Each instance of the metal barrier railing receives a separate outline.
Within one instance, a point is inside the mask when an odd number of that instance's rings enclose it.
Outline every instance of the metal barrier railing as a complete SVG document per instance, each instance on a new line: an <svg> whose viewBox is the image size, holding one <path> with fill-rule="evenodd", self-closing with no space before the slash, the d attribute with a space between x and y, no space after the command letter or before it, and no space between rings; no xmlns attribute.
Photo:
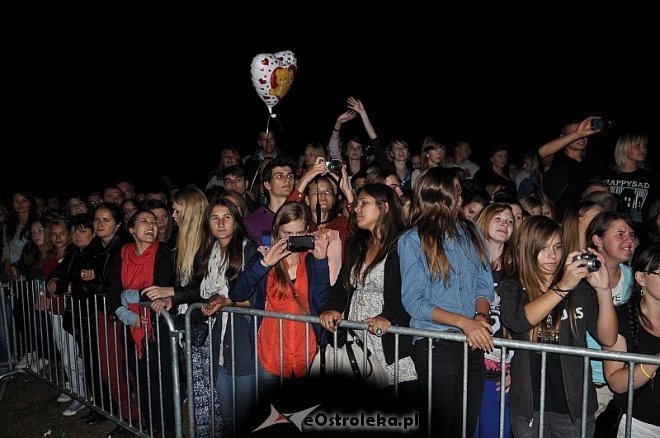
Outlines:
<svg viewBox="0 0 660 438"><path fill-rule="evenodd" d="M582 394L581 436L586 437L587 397L590 378L589 361L595 359L628 362L631 370L638 363L660 365L660 357L646 355L605 351L592 349L505 339L494 338L494 345L501 349L500 358L504 364L508 350L526 350L539 352L541 357L540 408L539 436L543 436L545 407L547 354L552 353L583 357L584 363ZM428 386L432 387L432 366L431 345L433 338L463 343L463 394L462 407L463 411L462 436L466 437L467 385L468 381L466 369L468 357L468 345L464 334L451 333L392 326L387 332L395 335L395 381L394 385L395 397L398 393L398 364L400 336L426 337L429 343L428 366ZM237 307L227 307L222 310L229 313L231 318L235 314L250 315L254 320L254 351L257 352L257 317L272 317L281 320L298 321L306 325L319 323L319 317L294 314L282 314L275 312ZM191 383L191 344L190 340L192 312L201 308L202 304L198 303L190 306L186 315L186 360L188 369L189 413L190 418L189 429L190 436L195 436L193 390ZM633 374L630 372L628 384L628 399L626 421L626 437L631 435L633 399ZM505 391L500 391L499 408L499 438L504 435ZM349 328L367 333L368 324L354 321L342 320L339 325L340 328ZM427 431L431 430L431 391L428 391L427 408ZM259 383L257 359L255 357L255 386L256 402L258 405ZM500 387L505 388L506 368L501 366L500 377ZM335 331L333 341L335 349L337 345L337 333ZM232 370L235 365L235 357L232 356ZM337 369L337 355L335 354L335 369ZM280 339L283 333L280 323ZM209 338L213 335L209 326ZM363 354L365 362L368 354ZM280 341L280 359L282 354ZM234 418L234 427L236 427L236 418ZM280 385L284 378L280 377ZM366 351L367 343L363 347ZM233 416L237 411L233 409ZM233 339L234 333L230 333ZM236 393L234 388L234 400Z"/></svg>
<svg viewBox="0 0 660 438"><path fill-rule="evenodd" d="M139 359L136 348L131 348L134 343L121 321L108 317L106 297L100 294L89 300L78 300L67 294L60 300L55 298L47 299L45 295L45 283L41 281L16 281L9 284L11 292L7 301L3 290L1 311L7 313L7 302L14 311L10 321L3 321L8 327L3 334L6 339L11 332L16 340L9 352L9 373L0 377L6 383L6 378L16 374L15 367L20 358L25 358L23 371L78 401L91 410L140 436L149 437L160 431L164 437L166 431L177 437L183 437L183 421L181 412L178 349L183 333L175 328L172 316L166 310L154 317L154 339L144 339L144 355ZM163 378L163 373L168 375L167 382ZM129 356L132 349L134 361Z"/></svg>
<svg viewBox="0 0 660 438"><path fill-rule="evenodd" d="M37 303L43 282L15 282L10 285L11 295L0 294L1 310L5 316L8 308L15 308L23 318L23 326L17 329L13 318L2 320L4 341L8 348L10 375L18 358L37 352L28 361L27 373L79 401L89 408L141 436L152 436L157 425L164 429L168 414L163 399L171 393L175 437L183 436L183 418L181 410L181 384L179 380L178 343L185 339L188 403L188 428L190 436L196 436L194 409L195 400L192 364L191 321L192 312L201 308L201 303L191 304L185 316L185 332L176 329L172 316L165 312L156 318L154 343L145 342L145 358L139 359L135 351L132 361L129 354L131 341L121 322L105 318L107 306L106 298L100 295L93 301L79 301L67 296L63 302L71 314L74 336L62 329L54 299L50 301L50 310L37 310ZM540 352L541 357L540 409L539 436L543 436L545 407L547 354L551 353L583 357L584 365L582 388L582 436L586 435L587 400L590 359L610 360L627 362L631 369L638 363L660 365L660 357L494 338L494 344L501 349L502 362L510 349ZM237 307L228 307L222 310L233 320L238 314L251 317L254 343L255 404L259 403L259 378L257 354L257 319L263 317L279 319L280 367L282 363L282 321L297 321L305 324L307 333L310 324L319 324L319 317L294 314L287 314ZM399 357L400 336L425 337L431 348L433 338L463 343L463 412L462 435L466 435L467 388L468 380L466 369L469 348L464 335L391 326L388 332L395 335L395 358ZM631 434L633 400L633 374L629 373L626 436ZM236 391L236 375L231 375L233 429L231 433L235 435L237 426ZM213 328L209 323L208 341L210 345L208 368L210 379L214 377ZM368 327L366 323L343 320L338 327L359 330L366 336ZM504 391L500 391L499 408L499 437L503 436L503 421L505 409ZM167 369L160 360L171 359L171 387L162 375ZM398 360L394 360L394 394L398 395L399 379ZM432 388L432 358L429 347L428 364L428 385ZM431 399L429 390L427 405L427 430L430 430ZM216 431L216 422L214 409L210 409L211 430ZM231 370L236 370L236 357L231 349ZM500 386L505 387L505 366L500 373ZM49 345L52 340L59 345L57 353ZM234 323L228 335L235 341ZM338 340L336 331L332 342L336 348ZM131 412L139 411L138 418L133 418ZM280 372L280 387L285 382ZM169 340L167 347L160 341ZM68 379L71 387L64 386ZM91 333L98 335L93 341ZM53 327L48 329L49 319ZM368 354L363 354L365 363ZM36 364L35 371L29 368Z"/></svg>

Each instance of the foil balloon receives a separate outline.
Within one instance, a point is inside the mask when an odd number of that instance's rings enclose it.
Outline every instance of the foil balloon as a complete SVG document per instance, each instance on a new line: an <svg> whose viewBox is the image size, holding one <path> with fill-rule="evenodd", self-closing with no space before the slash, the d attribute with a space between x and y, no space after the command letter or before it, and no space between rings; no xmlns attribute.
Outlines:
<svg viewBox="0 0 660 438"><path fill-rule="evenodd" d="M297 68L297 60L293 52L289 51L282 51L272 54L263 53L255 56L251 63L251 76L254 87L258 95L268 107L269 113L272 113L272 109L288 92L293 82Z"/></svg>

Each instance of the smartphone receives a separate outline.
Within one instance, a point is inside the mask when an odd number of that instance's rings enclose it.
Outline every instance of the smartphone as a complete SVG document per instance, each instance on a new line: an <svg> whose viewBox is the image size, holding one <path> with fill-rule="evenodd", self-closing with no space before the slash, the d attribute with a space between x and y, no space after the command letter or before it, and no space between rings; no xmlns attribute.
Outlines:
<svg viewBox="0 0 660 438"><path fill-rule="evenodd" d="M289 237L287 244L287 249L292 252L303 252L315 249L314 239L313 235L304 235L300 236L293 236Z"/></svg>

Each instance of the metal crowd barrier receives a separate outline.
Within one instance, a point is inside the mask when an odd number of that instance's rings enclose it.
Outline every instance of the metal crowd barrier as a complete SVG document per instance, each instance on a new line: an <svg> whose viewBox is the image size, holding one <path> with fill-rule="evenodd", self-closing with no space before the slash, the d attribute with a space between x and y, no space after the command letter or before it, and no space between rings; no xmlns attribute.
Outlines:
<svg viewBox="0 0 660 438"><path fill-rule="evenodd" d="M588 384L591 378L589 363L591 359L610 360L628 362L631 370L638 363L660 365L660 357L637 354L612 352L591 349L504 339L494 338L494 345L501 349L501 360L504 364L508 350L529 350L541 353L540 412L539 437L543 437L545 405L547 353L553 353L583 357L584 361L582 396L581 437L586 437L586 425ZM466 437L467 388L468 380L467 374L468 352L469 347L463 334L451 333L392 326L387 332L395 335L395 359L399 357L400 336L417 336L426 337L429 344L428 365L428 385L432 388L432 339L438 339L463 343L463 394L462 407L463 411L462 436ZM253 318L254 340L254 351L257 352L257 317L272 317L280 320L279 332L280 340L280 367L282 362L282 320L298 321L306 325L319 323L318 317L295 314L287 314L237 307L226 307L221 311L230 313L229 317L233 318L235 314L248 315ZM188 372L189 428L189 436L195 436L194 412L194 401L192 381L191 332L191 312L201 308L203 304L197 303L190 306L186 314L185 326L186 344L186 359ZM627 400L626 436L631 437L633 397L633 373L629 373ZM499 391L499 424L498 437L504 436L505 391ZM338 327L358 330L367 333L368 325L361 322L342 320ZM254 369L255 375L255 404L259 403L259 377L257 361L255 357ZM431 431L431 391L428 391L427 430ZM399 377L398 360L394 360L395 373L394 392L398 396ZM500 387L505 388L506 367L501 367L500 378ZM335 331L332 344L337 347L337 332ZM233 409L234 419L234 427L236 427L236 409ZM334 354L335 365L333 369L337 370L337 355ZM366 369L367 354L365 350L363 355ZM209 339L214 335L209 324ZM232 353L232 370L235 364L235 358ZM232 402L235 407L235 389ZM363 348L367 348L369 343L364 343ZM284 379L280 376L280 386ZM235 333L229 332L233 339ZM215 382L208 382L213 387Z"/></svg>
<svg viewBox="0 0 660 438"><path fill-rule="evenodd" d="M184 423L181 410L181 384L179 377L178 349L181 342L186 354L189 436L196 436L194 409L195 397L192 374L191 314L204 304L191 304L185 316L185 331L177 330L171 315L162 311L155 326L155 345L145 341L145 359L139 360L136 352L129 358L132 340L120 321L99 318L100 311L107 308L106 298L102 295L91 301L77 301L65 296L65 306L71 311L74 329L79 333L97 333L96 342L90 337L77 339L57 325L62 324L53 314L55 300L50 300L50 310L36 310L45 283L17 281L10 284L11 293L5 297L5 290L0 294L1 314L11 316L2 320L2 337L7 347L9 372L0 378L6 384L6 377L17 374L14 368L18 359L32 353L25 372L77 400L87 407L140 436L153 436L155 428L165 429L166 412L163 403L164 391L172 390L174 429L175 437L183 436ZM611 360L628 362L631 370L637 363L660 365L660 357L527 342L495 338L493 343L501 349L502 362L510 349L535 351L541 354L540 410L539 435L543 437L546 387L545 380L548 352L582 357L584 361L581 436L586 434L587 399L590 359ZM254 351L257 351L257 318L264 317L279 319L279 339L282 347L283 321L297 321L308 325L320 323L317 317L294 314L287 314L236 307L223 308L230 319L240 315L248 315L252 320ZM465 371L468 358L468 346L465 335L392 326L387 332L395 335L395 357L399 358L400 336L420 336L426 338L431 348L433 338L463 343L463 362ZM631 435L633 396L633 373L628 380L628 401L626 421L626 437ZM467 373L463 372L463 414L462 435L466 436L467 386ZM500 390L499 409L499 437L503 436L503 418L505 410L505 392ZM340 328L350 328L367 333L368 324L354 321L341 321ZM229 436L236 436L236 376L232 375L234 430L229 431ZM259 403L259 383L258 361L254 357L255 406ZM399 379L398 361L395 360L394 394L398 395ZM429 347L428 364L428 382L432 385L432 355ZM162 342L168 339L171 358L161 354ZM430 430L431 399L429 390L427 402L427 430ZM163 360L170 362L171 382L164 381L162 375L168 365ZM105 342L99 346L98 339L100 320L103 326ZM14 314L22 317L23 325L16 327L11 308L17 309ZM212 343L213 331L209 323L208 343L212 347L208 358L213 358ZM210 408L211 431L215 431L215 410ZM505 387L505 367L501 367L500 386ZM211 376L216 365L209 359L207 365ZM233 370L237 359L232 349L231 364ZM138 418L132 418L131 412L139 411ZM93 312L94 319L82 317ZM49 320L58 330L49 329ZM59 348L52 348L51 341L59 344ZM154 356L149 354L154 347L158 353ZM228 335L235 339L233 327ZM337 346L337 332L332 341ZM215 382L211 380L208 385L215 388ZM108 397L116 401L116 409ZM280 367L283 352L280 346ZM280 376L280 388L285 380ZM103 364L101 352L105 353ZM364 361L368 358L365 350Z"/></svg>
<svg viewBox="0 0 660 438"><path fill-rule="evenodd" d="M165 437L166 421L174 420L172 434L178 438L183 436L183 421L181 412L178 349L183 333L175 328L173 318L166 310L156 317L153 341L143 340L144 356L139 360L130 334L119 320L101 315L108 315L106 297L101 294L90 300L77 300L65 294L63 309L56 299L46 299L44 281L15 281L10 284L10 295L6 298L3 290L1 301L3 316L12 307L14 318L2 321L5 341L13 335L14 341L9 352L9 372L0 377L5 383L18 373L16 366L20 358L27 358L23 372L42 381L94 411L139 436L148 437L160 432ZM70 311L70 329L74 334L64 329L65 316L56 314ZM164 397L170 390L173 408L171 412L164 406ZM161 352L168 337L171 356ZM171 370L171 381L163 381L162 372ZM106 340L101 345L99 334Z"/></svg>

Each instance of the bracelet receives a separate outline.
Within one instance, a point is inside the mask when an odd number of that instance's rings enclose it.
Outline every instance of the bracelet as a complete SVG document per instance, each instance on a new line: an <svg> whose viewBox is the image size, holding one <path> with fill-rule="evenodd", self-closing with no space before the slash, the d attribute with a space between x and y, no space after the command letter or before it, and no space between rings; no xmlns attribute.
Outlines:
<svg viewBox="0 0 660 438"><path fill-rule="evenodd" d="M640 364L640 368L643 374L649 379L654 379L655 375L656 377L656 372L653 373L653 375L649 375L647 371L645 370L644 365L645 364Z"/></svg>
<svg viewBox="0 0 660 438"><path fill-rule="evenodd" d="M557 288L552 288L553 291L559 296L563 299L566 298L568 292L565 291Z"/></svg>
<svg viewBox="0 0 660 438"><path fill-rule="evenodd" d="M483 313L479 312L475 312L474 317L472 318L479 316L483 317L488 321L490 321L490 315L487 315Z"/></svg>
<svg viewBox="0 0 660 438"><path fill-rule="evenodd" d="M570 293L575 291L575 288L571 289L561 289L557 287L557 285L554 286L556 287L552 287L553 290L557 292Z"/></svg>
<svg viewBox="0 0 660 438"><path fill-rule="evenodd" d="M266 268L269 269L273 266L265 262L265 259L263 259L259 262Z"/></svg>
<svg viewBox="0 0 660 438"><path fill-rule="evenodd" d="M339 131L341 130L333 127L333 131L337 132L341 132Z"/></svg>

